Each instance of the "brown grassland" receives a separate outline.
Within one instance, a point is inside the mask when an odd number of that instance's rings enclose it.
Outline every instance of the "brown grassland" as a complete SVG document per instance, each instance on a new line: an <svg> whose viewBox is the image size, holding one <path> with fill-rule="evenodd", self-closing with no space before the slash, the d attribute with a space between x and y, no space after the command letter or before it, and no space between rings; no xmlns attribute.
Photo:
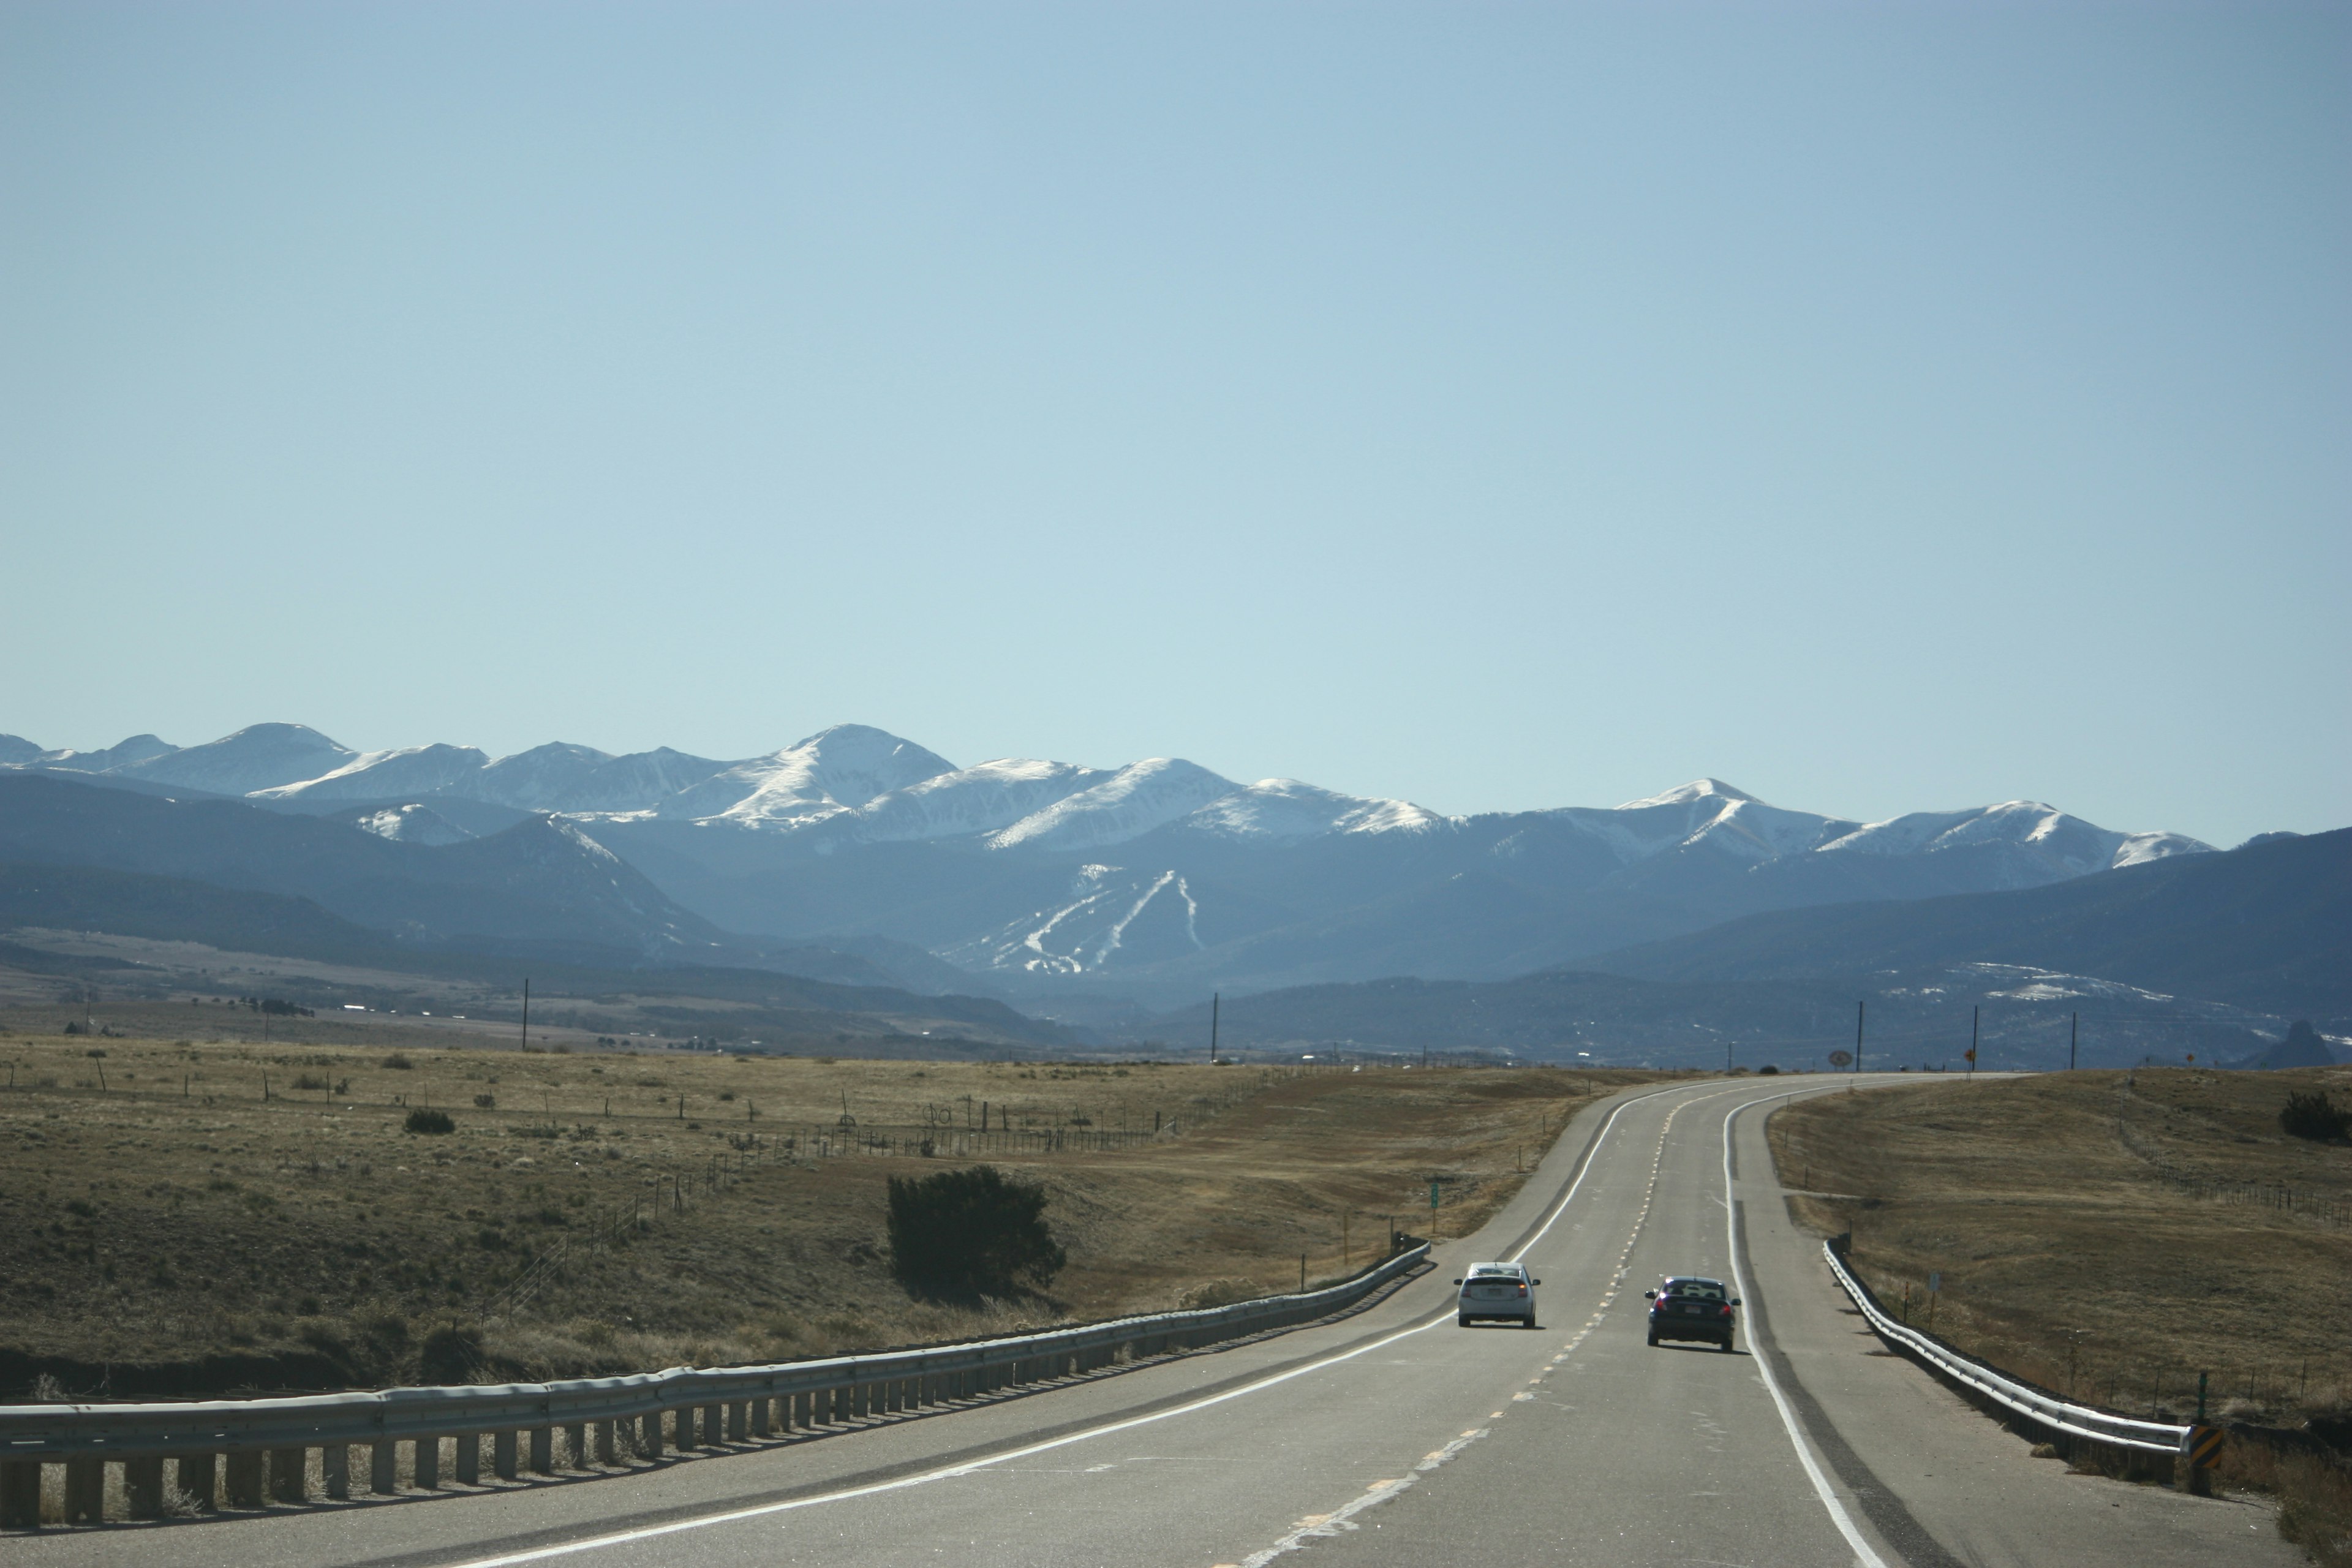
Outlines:
<svg viewBox="0 0 2352 1568"><path fill-rule="evenodd" d="M1463 1235L1517 1189L1520 1170L1580 1103L1651 1074L1531 1069L1342 1069L1102 1062L924 1062L447 1047L181 1041L6 1033L0 1045L0 1399L39 1392L117 1396L594 1373L793 1358L1269 1292L1342 1273L1381 1254L1388 1225L1425 1232L1429 1180L1443 1178L1442 1236ZM986 1161L1046 1188L1048 1221L1070 1262L1048 1288L1016 1300L951 1303L912 1300L891 1274L884 1226L886 1179ZM410 1109L446 1110L454 1132L404 1131Z"/></svg>
<svg viewBox="0 0 2352 1568"><path fill-rule="evenodd" d="M2288 1137L2277 1116L2291 1089L2332 1089L2338 1105L2352 1100L2352 1068L2251 1073L2146 1068L1848 1092L1790 1104L1771 1117L1769 1135L1797 1218L1825 1234L1852 1230L1853 1264L1892 1310L1907 1297L1910 1321L1928 1327L1930 1274L1941 1274L1932 1329L1964 1350L2053 1390L2128 1415L2180 1422L2195 1417L2199 1373L2209 1374L2207 1415L2276 1427L2306 1424L2343 1443L2352 1405L2352 1146ZM2226 1474L2280 1493L2283 1531L2328 1563L2352 1563L2352 1479L2328 1461L2233 1443Z"/></svg>

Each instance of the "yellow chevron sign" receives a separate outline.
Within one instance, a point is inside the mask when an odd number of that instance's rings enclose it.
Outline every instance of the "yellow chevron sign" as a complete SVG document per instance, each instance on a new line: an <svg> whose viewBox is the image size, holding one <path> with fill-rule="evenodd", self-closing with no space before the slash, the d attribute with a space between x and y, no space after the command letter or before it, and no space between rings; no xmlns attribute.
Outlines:
<svg viewBox="0 0 2352 1568"><path fill-rule="evenodd" d="M2186 1451L2192 1468L2210 1469L2219 1464L2225 1435L2223 1429L2210 1426L2191 1426L2186 1445Z"/></svg>

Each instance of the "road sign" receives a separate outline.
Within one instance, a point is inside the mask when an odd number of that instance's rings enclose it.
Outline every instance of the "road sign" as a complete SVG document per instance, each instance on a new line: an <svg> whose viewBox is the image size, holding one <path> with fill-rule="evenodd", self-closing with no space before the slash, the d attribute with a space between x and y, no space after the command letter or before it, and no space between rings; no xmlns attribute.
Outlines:
<svg viewBox="0 0 2352 1568"><path fill-rule="evenodd" d="M1850 1066L1853 1060L1853 1053L1841 1048L1833 1050L1828 1054L1827 1059L1832 1067L1843 1068Z"/></svg>
<svg viewBox="0 0 2352 1568"><path fill-rule="evenodd" d="M1928 1289L1931 1293L1940 1292L1940 1271L1931 1271L1928 1282Z"/></svg>
<svg viewBox="0 0 2352 1568"><path fill-rule="evenodd" d="M2221 1427L2192 1426L2184 1443L2184 1450L2188 1455L2192 1468L2205 1469L2216 1468L2220 1462L2225 1433Z"/></svg>

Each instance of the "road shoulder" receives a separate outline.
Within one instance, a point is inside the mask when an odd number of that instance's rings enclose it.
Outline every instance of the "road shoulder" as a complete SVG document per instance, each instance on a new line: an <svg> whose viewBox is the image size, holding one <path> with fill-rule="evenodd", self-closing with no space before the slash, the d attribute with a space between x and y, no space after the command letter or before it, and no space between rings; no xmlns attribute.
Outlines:
<svg viewBox="0 0 2352 1568"><path fill-rule="evenodd" d="M2295 1568L2305 1558L2278 1536L2272 1509L2239 1500L2200 1500L2162 1488L2074 1474L2057 1461L2031 1458L2027 1445L1907 1360L1887 1352L1835 1284L1821 1256L1819 1239L1791 1221L1762 1135L1768 1110L1760 1106L1735 1121L1737 1177L1734 1185L1753 1289L1765 1303L1778 1364L1805 1397L1792 1400L1807 1421L1827 1426L1814 1444L1829 1458L1842 1447L1866 1458L1865 1485L1885 1489L1895 1509L1872 1508L1872 1498L1856 1496L1871 1520L1907 1518L1928 1538L1931 1551L1882 1530L1893 1557L1923 1567L1952 1561L1979 1568L2022 1568L2061 1561L2084 1568L2137 1568L2152 1563L2223 1562L2260 1568Z"/></svg>

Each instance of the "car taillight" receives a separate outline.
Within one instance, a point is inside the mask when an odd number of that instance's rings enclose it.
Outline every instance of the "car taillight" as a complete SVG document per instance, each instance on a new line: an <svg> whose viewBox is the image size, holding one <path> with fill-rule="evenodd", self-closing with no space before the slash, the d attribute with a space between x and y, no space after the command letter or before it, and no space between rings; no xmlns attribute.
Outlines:
<svg viewBox="0 0 2352 1568"><path fill-rule="evenodd" d="M1526 1296L1528 1292L1525 1285L1517 1287L1517 1294L1522 1297Z"/></svg>
<svg viewBox="0 0 2352 1568"><path fill-rule="evenodd" d="M1727 1303L1721 1307L1721 1315L1728 1317L1732 1315L1732 1308Z"/></svg>

